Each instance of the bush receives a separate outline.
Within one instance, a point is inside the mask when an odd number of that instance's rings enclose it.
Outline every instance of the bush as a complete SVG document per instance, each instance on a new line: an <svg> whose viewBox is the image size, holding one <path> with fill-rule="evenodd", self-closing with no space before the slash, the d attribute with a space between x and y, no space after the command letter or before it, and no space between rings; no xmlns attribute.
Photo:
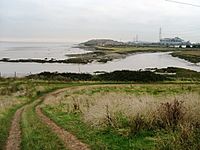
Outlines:
<svg viewBox="0 0 200 150"><path fill-rule="evenodd" d="M122 71L115 71L110 73L106 73L98 75L97 75L96 79L102 81L100 80L107 81L128 81L145 82L150 82L163 81L168 79L165 76L159 75L149 71L132 71L124 70Z"/></svg>
<svg viewBox="0 0 200 150"><path fill-rule="evenodd" d="M80 73L82 74L74 73L64 73L52 72L54 73L48 72L44 72L39 74L33 75L31 75L26 78L32 79L36 79L49 80L67 81L88 81L92 79L92 75L88 74Z"/></svg>
<svg viewBox="0 0 200 150"><path fill-rule="evenodd" d="M33 75L28 76L27 78L36 79L51 80L70 81L126 81L145 82L150 82L163 81L168 79L165 76L156 74L152 72L148 71L129 71L125 70L123 71L116 71L109 73L105 73L97 75L94 75L82 73L58 73L56 72L52 73L48 72L44 72L39 74Z"/></svg>
<svg viewBox="0 0 200 150"><path fill-rule="evenodd" d="M0 89L0 95L12 95L10 94L15 93L21 90L19 86L15 83L9 83L9 85L7 85L7 86Z"/></svg>
<svg viewBox="0 0 200 150"><path fill-rule="evenodd" d="M159 122L159 127L161 124L161 127L168 128L172 128L173 130L174 131L178 124L183 120L185 113L185 107L183 105L183 101L173 100L175 101L171 102L162 103L159 109L158 108L158 113L160 113Z"/></svg>
<svg viewBox="0 0 200 150"><path fill-rule="evenodd" d="M129 127L130 125L130 135L133 136L140 132L143 128L144 130L146 126L146 123L143 117L141 116L143 115L137 114L133 120L131 120Z"/></svg>
<svg viewBox="0 0 200 150"><path fill-rule="evenodd" d="M195 150L199 150L200 148L200 128L195 128L193 127L189 124L185 124L180 127L178 133L176 134L170 134L172 135L168 138L160 138L157 142L156 149L161 150Z"/></svg>

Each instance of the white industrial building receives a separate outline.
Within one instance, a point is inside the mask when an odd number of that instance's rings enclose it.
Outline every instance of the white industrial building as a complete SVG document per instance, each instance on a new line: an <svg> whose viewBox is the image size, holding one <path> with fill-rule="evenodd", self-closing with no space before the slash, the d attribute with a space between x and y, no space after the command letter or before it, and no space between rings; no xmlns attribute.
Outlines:
<svg viewBox="0 0 200 150"><path fill-rule="evenodd" d="M160 44L163 45L170 45L168 46L173 45L174 46L179 45L183 45L181 46L186 45L191 45L190 41L187 41L187 42L182 39L178 37L174 37L176 38L166 38L160 39Z"/></svg>

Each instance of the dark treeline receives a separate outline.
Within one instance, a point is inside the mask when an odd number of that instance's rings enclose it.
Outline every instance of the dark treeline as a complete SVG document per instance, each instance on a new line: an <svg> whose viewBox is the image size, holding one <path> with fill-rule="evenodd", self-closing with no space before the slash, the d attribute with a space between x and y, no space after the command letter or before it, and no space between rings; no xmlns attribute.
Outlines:
<svg viewBox="0 0 200 150"><path fill-rule="evenodd" d="M129 71L126 70L122 71L115 71L110 73L106 73L98 75L97 78L98 80L111 81L132 81L141 82L139 81L144 82L150 82L163 81L167 79L165 76L156 74L152 72L148 71Z"/></svg>
<svg viewBox="0 0 200 150"><path fill-rule="evenodd" d="M110 73L106 73L95 75L88 74L82 73L81 74L77 73L60 73L54 72L52 73L48 72L44 72L39 74L33 75L28 76L27 78L31 79L35 79L52 80L57 80L76 81L127 81L146 82L152 82L168 80L168 78L163 75L156 74L152 72L148 71L129 71L125 70L123 71L115 71Z"/></svg>
<svg viewBox="0 0 200 150"><path fill-rule="evenodd" d="M191 46L193 47L191 48L200 48L200 44L195 44Z"/></svg>

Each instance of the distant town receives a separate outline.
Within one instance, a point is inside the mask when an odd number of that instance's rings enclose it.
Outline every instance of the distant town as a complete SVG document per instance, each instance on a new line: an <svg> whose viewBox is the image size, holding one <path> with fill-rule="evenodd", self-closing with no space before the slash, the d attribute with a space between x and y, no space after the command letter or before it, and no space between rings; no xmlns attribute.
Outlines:
<svg viewBox="0 0 200 150"><path fill-rule="evenodd" d="M137 41L122 42L116 41L109 39L95 39L85 42L84 45L90 46L94 45L103 46L118 46L123 45L140 46L160 46L169 47L186 48L200 48L200 43L191 43L190 41L186 41L183 39L179 37L175 37L173 38L159 38L161 39L157 42L150 42L135 40Z"/></svg>
<svg viewBox="0 0 200 150"><path fill-rule="evenodd" d="M188 47L198 47L199 49L200 45L200 44L196 43L197 44L193 44L189 41L186 41L183 39L179 37L175 37L173 38L160 38L159 42L148 42L138 41L128 42L129 44L134 45L139 45L143 46L141 45L149 46L147 45L151 46L150 45L160 46L175 47L181 47L179 48L183 47L181 48Z"/></svg>
<svg viewBox="0 0 200 150"><path fill-rule="evenodd" d="M159 34L159 38L158 42L154 42L142 41L138 39L138 35L137 34L133 41L125 42L121 42L121 39L120 42L109 39L94 39L86 42L83 44L90 46L94 45L103 46L118 46L123 45L140 46L162 46L169 47L186 48L200 48L200 43L193 43L189 41L187 41L177 36L178 37L162 37L162 30L160 27Z"/></svg>

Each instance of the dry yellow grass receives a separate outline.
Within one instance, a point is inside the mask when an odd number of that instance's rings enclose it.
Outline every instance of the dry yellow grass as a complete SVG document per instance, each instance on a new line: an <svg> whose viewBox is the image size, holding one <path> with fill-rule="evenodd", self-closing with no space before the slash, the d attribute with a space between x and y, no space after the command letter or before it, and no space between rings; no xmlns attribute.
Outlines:
<svg viewBox="0 0 200 150"><path fill-rule="evenodd" d="M12 107L13 106L17 105L18 104L22 103L22 100L17 99L16 97L10 96L0 96L0 115L6 110Z"/></svg>
<svg viewBox="0 0 200 150"><path fill-rule="evenodd" d="M13 107L14 106L18 105L23 104L29 100L27 97L37 93L34 91L33 90L34 87L30 87L30 85L22 84L18 85L12 84L9 85L5 87L0 87L0 115L3 115L3 111L4 112L9 109ZM44 90L44 87L40 86L37 86L37 91L42 91Z"/></svg>
<svg viewBox="0 0 200 150"><path fill-rule="evenodd" d="M125 136L130 135L134 135L142 130L151 129L155 130L160 129L170 129L174 130L176 127L185 126L186 123L192 126L200 122L200 96L198 90L199 87L197 85L193 86L189 85L163 85L157 84L155 85L101 85L81 87L75 87L63 90L63 91L57 94L54 94L46 98L43 105L49 105L54 107L55 111L69 113L78 113L80 116L82 121L91 126L97 128L103 128L112 126L116 131Z"/></svg>
<svg viewBox="0 0 200 150"><path fill-rule="evenodd" d="M149 123L153 122L155 119L159 119L160 115L158 109L162 104L167 102L172 103L174 100L183 101L183 106L186 112L184 116L184 122L200 122L200 97L198 93L187 93L179 95L174 96L168 95L170 96L155 96L147 94L141 95L136 95L128 93L122 92L98 92L94 94L90 95L86 93L87 94L79 94L75 92L79 91L85 88L83 87L79 87L81 88L68 90L67 92L61 94L54 97L49 97L44 103L52 105L60 105L63 112L80 112L85 122L93 126L98 127L103 127L107 125L108 114L115 123L119 114L126 118L130 121L135 118L139 115L145 120ZM87 89L88 90L92 89L92 86Z"/></svg>
<svg viewBox="0 0 200 150"><path fill-rule="evenodd" d="M143 117L143 119L150 123L156 118L160 118L160 112L158 112L158 108L160 107L162 103L170 102L170 103L174 101L175 99L179 101L183 101L183 105L185 108L186 113L184 117L184 121L191 122L195 122L200 121L200 97L198 94L194 93L184 94L174 97L171 96L167 97L154 97L150 95L140 96L128 95L120 93L121 94L113 93L108 93L108 94L101 96L103 95L97 95L93 98L93 104L90 104L90 107L86 110L87 109L83 106L87 105L83 103L80 103L84 101L79 101L78 104L80 105L80 109L83 113L84 120L88 123L94 126L100 126L105 125L105 123L107 119L107 115L108 111L110 115L115 121L115 119L119 113L130 120L137 117L137 115L139 115Z"/></svg>

